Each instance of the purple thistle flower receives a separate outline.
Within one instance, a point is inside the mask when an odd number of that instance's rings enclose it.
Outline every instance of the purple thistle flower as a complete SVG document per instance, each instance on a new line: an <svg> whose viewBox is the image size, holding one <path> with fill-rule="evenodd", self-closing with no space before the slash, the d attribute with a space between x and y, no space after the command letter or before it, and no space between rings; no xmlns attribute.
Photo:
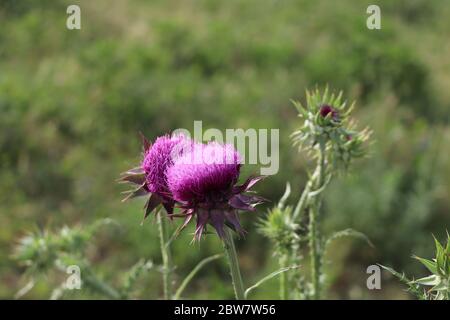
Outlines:
<svg viewBox="0 0 450 320"><path fill-rule="evenodd" d="M192 145L192 141L181 135L166 135L157 138L153 145L142 135L144 151L141 166L131 169L124 173L120 179L123 182L129 182L138 186L137 188L128 192L128 196L123 201L139 196L151 194L145 206L145 213L144 220L160 203L164 206L169 215L173 214L173 209L175 204L167 184L167 178L166 176L168 168L173 165L174 161L189 149Z"/></svg>
<svg viewBox="0 0 450 320"><path fill-rule="evenodd" d="M254 206L263 201L261 197L243 194L263 177L250 178L242 186L236 186L239 176L241 164L241 158L232 145L222 145L215 142L205 144L195 144L191 150L178 158L168 170L167 179L169 187L174 199L180 203L183 210L181 216L185 217L185 221L180 230L186 226L195 214L197 219L197 225L195 233L195 239L199 240L207 224L213 225L221 239L225 236L224 229L225 225L242 234L244 233L237 216L237 210L255 211Z"/></svg>
<svg viewBox="0 0 450 320"><path fill-rule="evenodd" d="M185 147L184 144L185 138L182 136L174 136L166 135L157 138L151 147L144 151L144 157L141 166L145 173L146 178L146 182L149 192L157 194L165 198L170 196L170 193L167 184L166 172L169 166L173 165L174 159L182 154Z"/></svg>
<svg viewBox="0 0 450 320"><path fill-rule="evenodd" d="M337 110L331 106L329 105L324 105L320 107L320 115L324 118L328 116L331 112L331 116L333 120L337 120L339 115Z"/></svg>

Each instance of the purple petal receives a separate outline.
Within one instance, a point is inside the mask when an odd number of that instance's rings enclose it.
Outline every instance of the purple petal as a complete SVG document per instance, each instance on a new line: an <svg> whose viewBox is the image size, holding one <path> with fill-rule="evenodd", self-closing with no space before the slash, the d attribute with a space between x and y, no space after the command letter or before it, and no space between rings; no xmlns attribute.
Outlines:
<svg viewBox="0 0 450 320"><path fill-rule="evenodd" d="M235 184L238 179L241 165L239 155L232 145L222 145L215 142L206 145L200 144L195 144L191 150L177 159L167 172L167 180L169 188L173 195L174 199L180 202L204 202L207 197L212 193L221 194L230 190L231 186Z"/></svg>

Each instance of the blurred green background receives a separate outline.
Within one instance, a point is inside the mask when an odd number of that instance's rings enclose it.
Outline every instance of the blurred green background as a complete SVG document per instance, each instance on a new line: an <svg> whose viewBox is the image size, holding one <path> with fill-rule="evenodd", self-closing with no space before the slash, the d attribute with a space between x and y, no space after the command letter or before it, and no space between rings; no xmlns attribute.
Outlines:
<svg viewBox="0 0 450 320"><path fill-rule="evenodd" d="M274 202L282 195L286 181L290 181L296 195L305 184L305 158L291 146L289 135L298 125L290 99L303 100L305 88L328 85L357 101L355 116L362 127L368 125L373 129L375 142L369 159L360 161L351 173L336 180L326 195L323 219L325 232L351 227L367 234L377 248L372 249L357 240L345 239L335 243L328 257L329 291L327 298L359 299L398 299L411 298L397 281L385 275L381 290L369 291L366 287L366 267L379 262L419 276L426 272L410 258L412 253L429 258L433 255L432 232L441 240L450 224L450 36L450 2L444 0L342 1L272 0L222 1L206 0L64 1L0 0L0 298L11 298L24 283L23 270L11 257L15 245L20 237L33 228L56 230L64 225L88 224L101 217L110 217L121 223L120 231L99 233L88 252L89 258L102 276L112 283L141 257L160 263L159 245L155 223L150 219L141 227L143 200L120 204L122 187L114 182L120 173L140 162L139 130L151 139L179 127L192 130L194 120L203 120L203 128L280 128L280 172L257 187L260 193ZM255 214L243 214L244 225L249 232L247 238L237 243L245 282L249 285L277 267L268 241L256 232L255 223L267 210L263 207ZM202 270L184 296L190 298L234 298L225 261L216 261ZM179 281L201 258L222 251L216 236L209 236L199 244L192 244L190 228L174 242L174 257ZM160 299L162 290L160 274L155 271L140 279L141 299ZM66 8L70 3L81 6L82 30L66 30ZM366 9L371 3L381 6L382 30L366 29ZM47 298L58 279L49 274L25 298ZM254 298L277 298L277 280L271 280L255 291ZM97 298L81 290L73 298Z"/></svg>

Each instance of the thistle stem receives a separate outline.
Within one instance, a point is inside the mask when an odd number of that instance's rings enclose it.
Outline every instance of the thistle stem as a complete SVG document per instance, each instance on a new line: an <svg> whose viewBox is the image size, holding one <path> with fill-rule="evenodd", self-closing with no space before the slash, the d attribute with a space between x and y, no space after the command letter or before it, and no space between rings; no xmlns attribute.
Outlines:
<svg viewBox="0 0 450 320"><path fill-rule="evenodd" d="M284 272L280 274L280 300L287 300L288 298L288 276L287 272ZM280 267L283 268L287 267L288 261L288 256L289 255L285 254L280 258Z"/></svg>
<svg viewBox="0 0 450 320"><path fill-rule="evenodd" d="M225 237L223 240L223 244L227 259L229 264L231 276L236 298L238 300L245 300L244 287L240 271L239 264L234 243L233 236L231 232L228 228L225 228Z"/></svg>
<svg viewBox="0 0 450 320"><path fill-rule="evenodd" d="M320 290L321 292L320 280L321 274L320 276L321 269L320 265L321 257L321 251L319 247L320 236L317 224L318 213L320 208L321 200L321 196L316 196L314 200L309 209L309 243L310 249L311 271L311 275L313 290L313 299L320 299ZM325 180L325 147L323 143L320 143L320 150L318 162L318 176L316 181L313 181L316 189L322 188Z"/></svg>
<svg viewBox="0 0 450 320"><path fill-rule="evenodd" d="M309 213L309 237L310 255L311 271L311 275L313 290L313 299L320 299L320 286L319 263L319 258L317 244L317 230L316 217L317 215L316 208L310 208Z"/></svg>
<svg viewBox="0 0 450 320"><path fill-rule="evenodd" d="M172 281L171 277L172 269L172 257L170 248L168 245L168 238L169 240L168 231L167 220L162 215L161 210L157 215L157 220L159 228L160 239L161 251L163 266L163 275L164 299L169 301L172 297Z"/></svg>
<svg viewBox="0 0 450 320"><path fill-rule="evenodd" d="M120 293L115 289L99 279L94 275L94 273L89 271L89 274L83 279L88 286L93 290L109 298L110 299L120 299L121 297Z"/></svg>

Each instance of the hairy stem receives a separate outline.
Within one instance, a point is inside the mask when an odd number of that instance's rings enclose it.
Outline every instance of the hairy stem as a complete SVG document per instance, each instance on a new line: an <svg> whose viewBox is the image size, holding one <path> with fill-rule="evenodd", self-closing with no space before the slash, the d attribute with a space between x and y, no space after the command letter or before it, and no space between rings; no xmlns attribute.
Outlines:
<svg viewBox="0 0 450 320"><path fill-rule="evenodd" d="M292 217L293 221L297 221L297 220L303 211L305 209L308 197L309 192L310 192L314 182L317 178L319 170L318 166L315 171L311 177L308 181L304 189L296 206L293 212Z"/></svg>
<svg viewBox="0 0 450 320"><path fill-rule="evenodd" d="M317 222L316 220L317 216L316 207L314 206L309 209L309 235L310 257L311 275L313 290L313 299L320 299L320 284L319 263L319 257L317 243L318 238L317 233Z"/></svg>
<svg viewBox="0 0 450 320"><path fill-rule="evenodd" d="M320 243L320 236L317 224L318 215L321 204L321 196L316 196L309 209L309 243L310 249L311 271L311 276L313 289L313 293L312 295L314 299L320 299L321 287L320 289L321 268L320 264L321 260L321 251L319 247ZM325 147L322 142L320 145L320 150L318 162L318 176L314 184L316 190L323 186L325 179Z"/></svg>
<svg viewBox="0 0 450 320"><path fill-rule="evenodd" d="M288 291L289 293L288 284L288 276L287 272L284 272L280 274L280 300L287 300L288 298ZM280 269L283 268L287 267L288 263L288 256L289 255L285 254L280 258Z"/></svg>
<svg viewBox="0 0 450 320"><path fill-rule="evenodd" d="M170 249L168 245L169 238L168 233L167 219L162 216L162 212L158 212L157 217L158 224L159 228L160 237L160 241L163 266L163 275L164 299L169 301L172 297L172 281L171 277L172 269L172 257Z"/></svg>
<svg viewBox="0 0 450 320"><path fill-rule="evenodd" d="M110 299L120 299L121 295L117 290L110 286L106 283L102 281L94 275L94 273L89 271L88 274L83 279L87 286L89 286L92 290L97 292L105 296Z"/></svg>
<svg viewBox="0 0 450 320"><path fill-rule="evenodd" d="M239 264L234 243L233 236L231 232L232 231L225 227L225 237L223 240L223 244L227 259L229 264L231 276L236 298L238 300L245 300L244 287L240 271Z"/></svg>

